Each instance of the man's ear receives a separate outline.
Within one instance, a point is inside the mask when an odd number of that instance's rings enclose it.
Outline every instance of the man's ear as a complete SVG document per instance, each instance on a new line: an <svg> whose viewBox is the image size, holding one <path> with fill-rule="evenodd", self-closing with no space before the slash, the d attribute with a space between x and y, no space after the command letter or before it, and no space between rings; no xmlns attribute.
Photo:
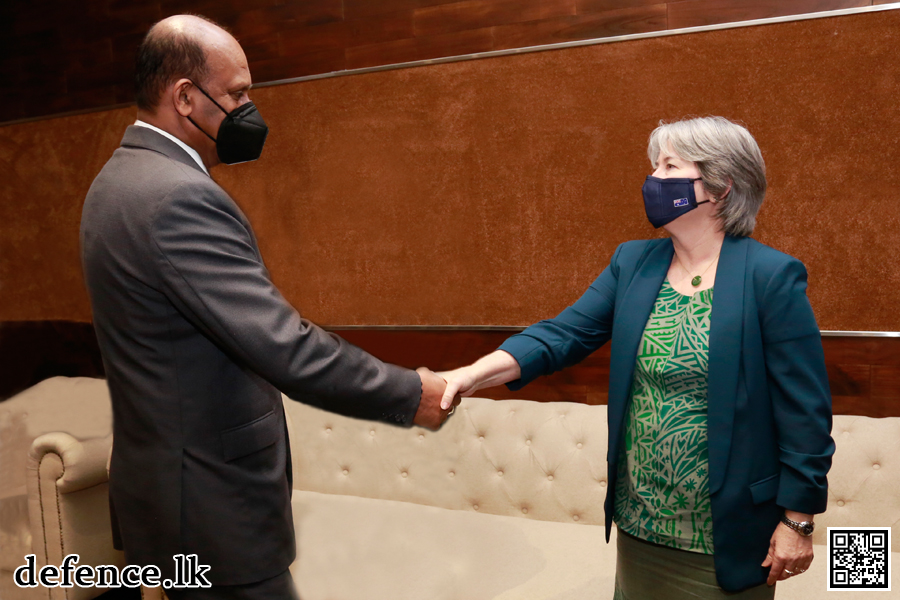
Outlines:
<svg viewBox="0 0 900 600"><path fill-rule="evenodd" d="M191 115L193 108L190 97L188 92L194 87L192 81L186 78L177 80L171 90L171 98L176 111L182 116L187 117Z"/></svg>

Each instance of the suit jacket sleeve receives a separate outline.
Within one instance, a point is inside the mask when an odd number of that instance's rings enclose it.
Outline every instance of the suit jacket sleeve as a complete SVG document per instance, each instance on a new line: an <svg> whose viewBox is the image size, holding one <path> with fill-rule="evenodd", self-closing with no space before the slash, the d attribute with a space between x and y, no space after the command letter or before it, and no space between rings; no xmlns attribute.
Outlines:
<svg viewBox="0 0 900 600"><path fill-rule="evenodd" d="M170 193L155 211L151 234L156 247L163 291L183 315L238 363L246 365L287 395L332 411L353 416L410 425L417 409L421 392L421 382L417 373L385 363L303 319L274 286L262 261L248 223L232 200L211 182L208 186L181 184Z"/></svg>
<svg viewBox="0 0 900 600"><path fill-rule="evenodd" d="M760 318L769 391L772 402L779 443L781 469L777 503L787 509L812 514L824 512L827 500L827 476L835 446L830 435L832 422L831 399L820 333L806 294L807 272L801 261L791 258L776 271L768 282L760 308Z"/></svg>
<svg viewBox="0 0 900 600"><path fill-rule="evenodd" d="M622 246L620 245L615 252L610 264L575 303L564 310L555 318L540 321L505 341L498 349L508 352L515 358L521 369L520 379L507 383L508 388L512 390L520 389L539 376L549 374L578 363L609 340L611 336L619 269L618 260Z"/></svg>

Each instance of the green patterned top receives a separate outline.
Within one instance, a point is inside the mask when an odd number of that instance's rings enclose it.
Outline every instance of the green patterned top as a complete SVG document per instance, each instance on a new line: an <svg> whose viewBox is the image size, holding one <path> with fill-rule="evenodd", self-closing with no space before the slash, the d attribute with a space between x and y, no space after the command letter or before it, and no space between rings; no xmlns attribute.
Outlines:
<svg viewBox="0 0 900 600"><path fill-rule="evenodd" d="M687 296L673 289L667 279L663 284L645 328L638 352L625 427L624 450L619 456L614 518L619 528L639 538L665 546L707 554L713 554L712 523L708 471L707 420L708 344L713 292L712 288Z"/></svg>

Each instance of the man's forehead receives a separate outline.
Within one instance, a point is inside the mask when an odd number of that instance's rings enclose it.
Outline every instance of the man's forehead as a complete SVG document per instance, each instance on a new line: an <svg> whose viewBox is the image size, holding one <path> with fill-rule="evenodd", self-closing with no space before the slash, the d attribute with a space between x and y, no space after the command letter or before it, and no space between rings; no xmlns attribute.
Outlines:
<svg viewBox="0 0 900 600"><path fill-rule="evenodd" d="M216 45L207 49L207 61L210 79L227 90L246 88L250 86L252 81L245 55L237 42L233 40L233 44L225 45Z"/></svg>

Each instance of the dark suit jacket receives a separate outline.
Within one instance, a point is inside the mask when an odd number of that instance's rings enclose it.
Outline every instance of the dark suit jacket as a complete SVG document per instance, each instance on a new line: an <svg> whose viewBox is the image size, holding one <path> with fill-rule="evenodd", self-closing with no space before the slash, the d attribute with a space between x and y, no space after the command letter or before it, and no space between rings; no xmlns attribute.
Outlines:
<svg viewBox="0 0 900 600"><path fill-rule="evenodd" d="M132 126L87 193L81 224L82 261L113 404L114 442L111 460L110 495L114 518L129 563L160 566L164 578L174 576L174 554L197 554L199 563L212 566L207 578L215 585L232 585L262 580L285 571L295 554L290 502L290 456L279 390L296 399L347 415L409 425L418 407L422 382L415 372L383 363L301 318L270 281L249 222L233 200L176 144L150 129Z"/></svg>
<svg viewBox="0 0 900 600"><path fill-rule="evenodd" d="M820 335L806 292L808 274L800 261L748 238L725 237L717 269L709 338L708 419L709 469L716 571L720 587L732 592L763 583L769 570L761 568L770 540L784 509L817 514L826 508L828 472L834 447L831 435L831 402ZM626 242L618 247L609 265L575 304L556 317L536 324L508 340L500 347L514 356L522 368L522 378L509 386L515 390L541 375L551 373L578 362L608 341L612 340L608 407L609 429L608 468L609 483L605 505L608 540L613 511L618 458L639 342L674 254L671 239Z"/></svg>

